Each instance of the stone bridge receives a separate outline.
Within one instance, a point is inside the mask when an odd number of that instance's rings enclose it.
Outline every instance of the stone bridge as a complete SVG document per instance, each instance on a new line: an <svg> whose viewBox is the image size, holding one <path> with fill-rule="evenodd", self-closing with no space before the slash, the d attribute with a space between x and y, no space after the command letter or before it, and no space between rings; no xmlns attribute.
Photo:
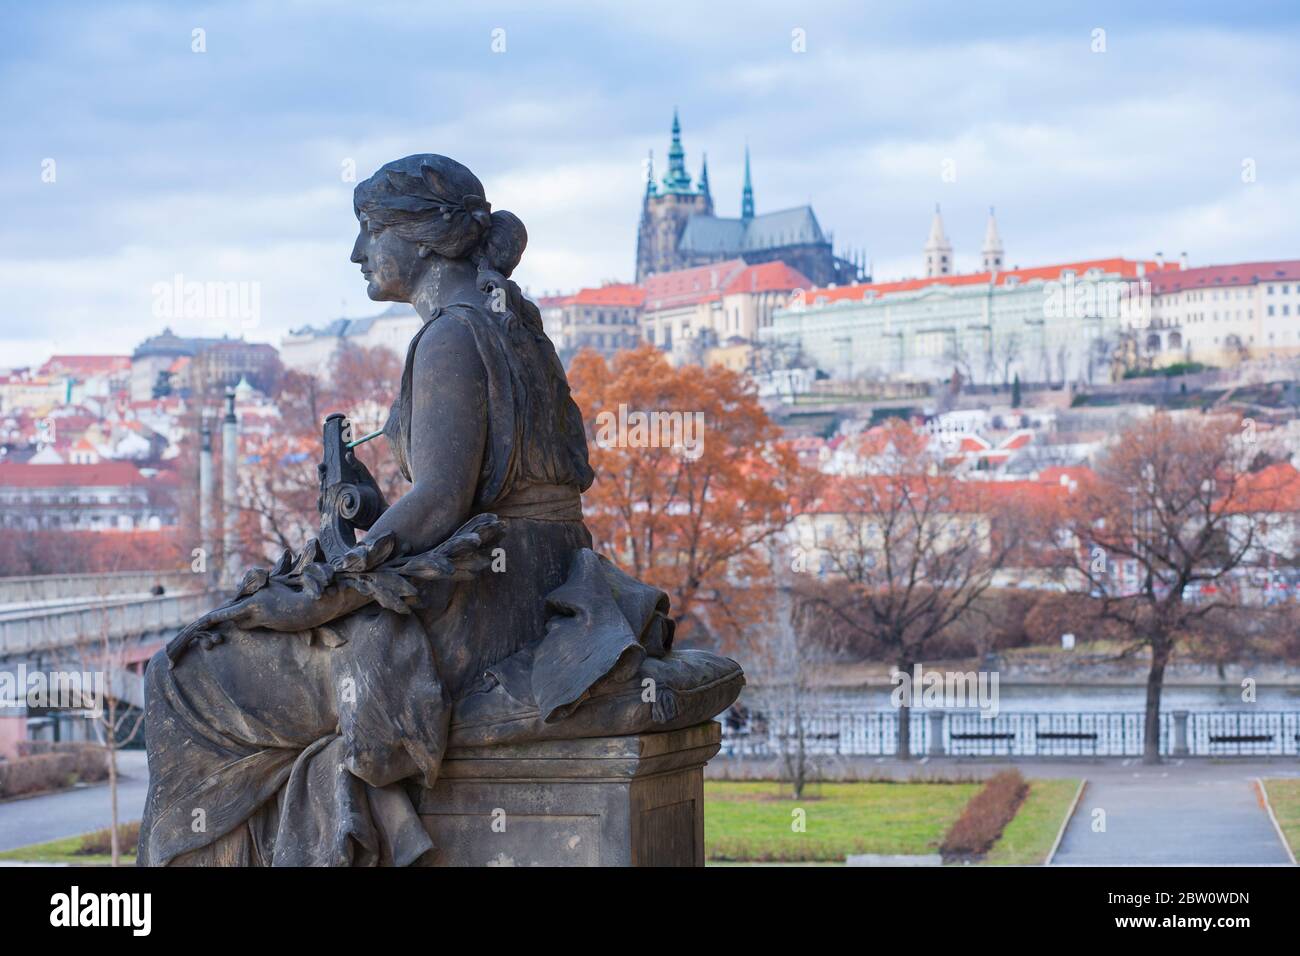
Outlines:
<svg viewBox="0 0 1300 956"><path fill-rule="evenodd" d="M106 651L114 663L108 678L108 692L116 698L140 707L143 702L140 676L144 663L181 627L218 603L206 577L185 571L163 571L0 578L0 670L15 672L20 665L31 671L102 670Z"/></svg>

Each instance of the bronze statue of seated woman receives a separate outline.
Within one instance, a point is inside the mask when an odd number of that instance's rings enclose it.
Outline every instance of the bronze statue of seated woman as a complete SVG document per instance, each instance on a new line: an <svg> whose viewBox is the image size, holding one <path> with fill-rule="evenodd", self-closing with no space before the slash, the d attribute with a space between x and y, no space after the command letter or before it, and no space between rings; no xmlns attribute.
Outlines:
<svg viewBox="0 0 1300 956"><path fill-rule="evenodd" d="M250 570L234 599L191 624L150 662L145 681L150 784L137 858L142 865L403 865L418 862L433 846L412 805L417 789L434 785L447 747L614 735L681 728L710 718L734 703L744 679L736 662L700 651L675 651L667 597L596 554L582 516L581 493L593 483L584 424L537 308L509 278L527 244L524 225L508 211L491 211L480 182L467 168L444 156L425 154L390 162L354 190L359 232L353 252L374 300L410 302L425 322L408 347L401 387L384 431L411 488L388 507L330 422L322 474L322 533L299 553L286 552L273 568ZM351 525L368 533L356 544Z"/></svg>

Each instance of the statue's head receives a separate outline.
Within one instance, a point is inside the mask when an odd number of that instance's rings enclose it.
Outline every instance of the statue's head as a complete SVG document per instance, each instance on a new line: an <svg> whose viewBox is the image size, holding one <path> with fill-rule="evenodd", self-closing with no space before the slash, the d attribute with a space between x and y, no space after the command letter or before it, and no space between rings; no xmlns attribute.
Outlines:
<svg viewBox="0 0 1300 956"><path fill-rule="evenodd" d="M450 260L467 260L477 267L481 275L508 278L520 260L528 238L522 222L508 211L492 212L481 183L468 168L447 157L435 154L416 154L386 164L354 190L354 209L361 227L350 260L359 264L368 282L367 294L375 301L410 301L420 279L437 256Z"/></svg>

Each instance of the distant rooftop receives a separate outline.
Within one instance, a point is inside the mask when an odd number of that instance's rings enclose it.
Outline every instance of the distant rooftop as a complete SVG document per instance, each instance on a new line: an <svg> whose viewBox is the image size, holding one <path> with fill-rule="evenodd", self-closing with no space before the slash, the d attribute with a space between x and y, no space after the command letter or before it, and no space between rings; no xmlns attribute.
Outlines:
<svg viewBox="0 0 1300 956"><path fill-rule="evenodd" d="M146 339L133 353L133 359L152 355L173 356L193 356L207 347L223 343L241 345L246 343L242 339L231 339L225 336L219 338L185 337L178 336L169 328L165 328L163 332Z"/></svg>
<svg viewBox="0 0 1300 956"><path fill-rule="evenodd" d="M811 207L806 205L757 215L750 219L720 217L698 214L689 217L678 246L680 251L690 253L742 253L794 245L826 243L826 239Z"/></svg>
<svg viewBox="0 0 1300 956"><path fill-rule="evenodd" d="M345 337L364 334L372 328L376 321L399 319L419 319L418 313L407 303L395 303L384 311L374 316L359 318L337 318L320 327L308 325L291 331L290 335L298 337L331 338Z"/></svg>
<svg viewBox="0 0 1300 956"><path fill-rule="evenodd" d="M774 291L787 291L810 287L811 281L796 269L780 261L749 265L739 258L650 276L643 281L646 308L653 311L719 299L725 295Z"/></svg>
<svg viewBox="0 0 1300 956"><path fill-rule="evenodd" d="M1160 294L1193 289L1244 286L1265 282L1281 280L1300 280L1300 260L1280 260L1274 261L1200 267L1177 271L1163 272L1152 278L1152 294Z"/></svg>

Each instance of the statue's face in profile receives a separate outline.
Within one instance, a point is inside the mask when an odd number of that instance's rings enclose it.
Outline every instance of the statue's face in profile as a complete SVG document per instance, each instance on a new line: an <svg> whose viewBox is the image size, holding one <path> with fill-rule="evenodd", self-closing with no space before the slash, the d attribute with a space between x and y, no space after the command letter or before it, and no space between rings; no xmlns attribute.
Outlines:
<svg viewBox="0 0 1300 956"><path fill-rule="evenodd" d="M429 263L419 255L417 244L401 238L394 230L386 228L370 219L363 213L359 213L359 233L350 257L351 261L360 265L363 276L368 281L367 292L369 298L376 301L411 301L420 277Z"/></svg>

